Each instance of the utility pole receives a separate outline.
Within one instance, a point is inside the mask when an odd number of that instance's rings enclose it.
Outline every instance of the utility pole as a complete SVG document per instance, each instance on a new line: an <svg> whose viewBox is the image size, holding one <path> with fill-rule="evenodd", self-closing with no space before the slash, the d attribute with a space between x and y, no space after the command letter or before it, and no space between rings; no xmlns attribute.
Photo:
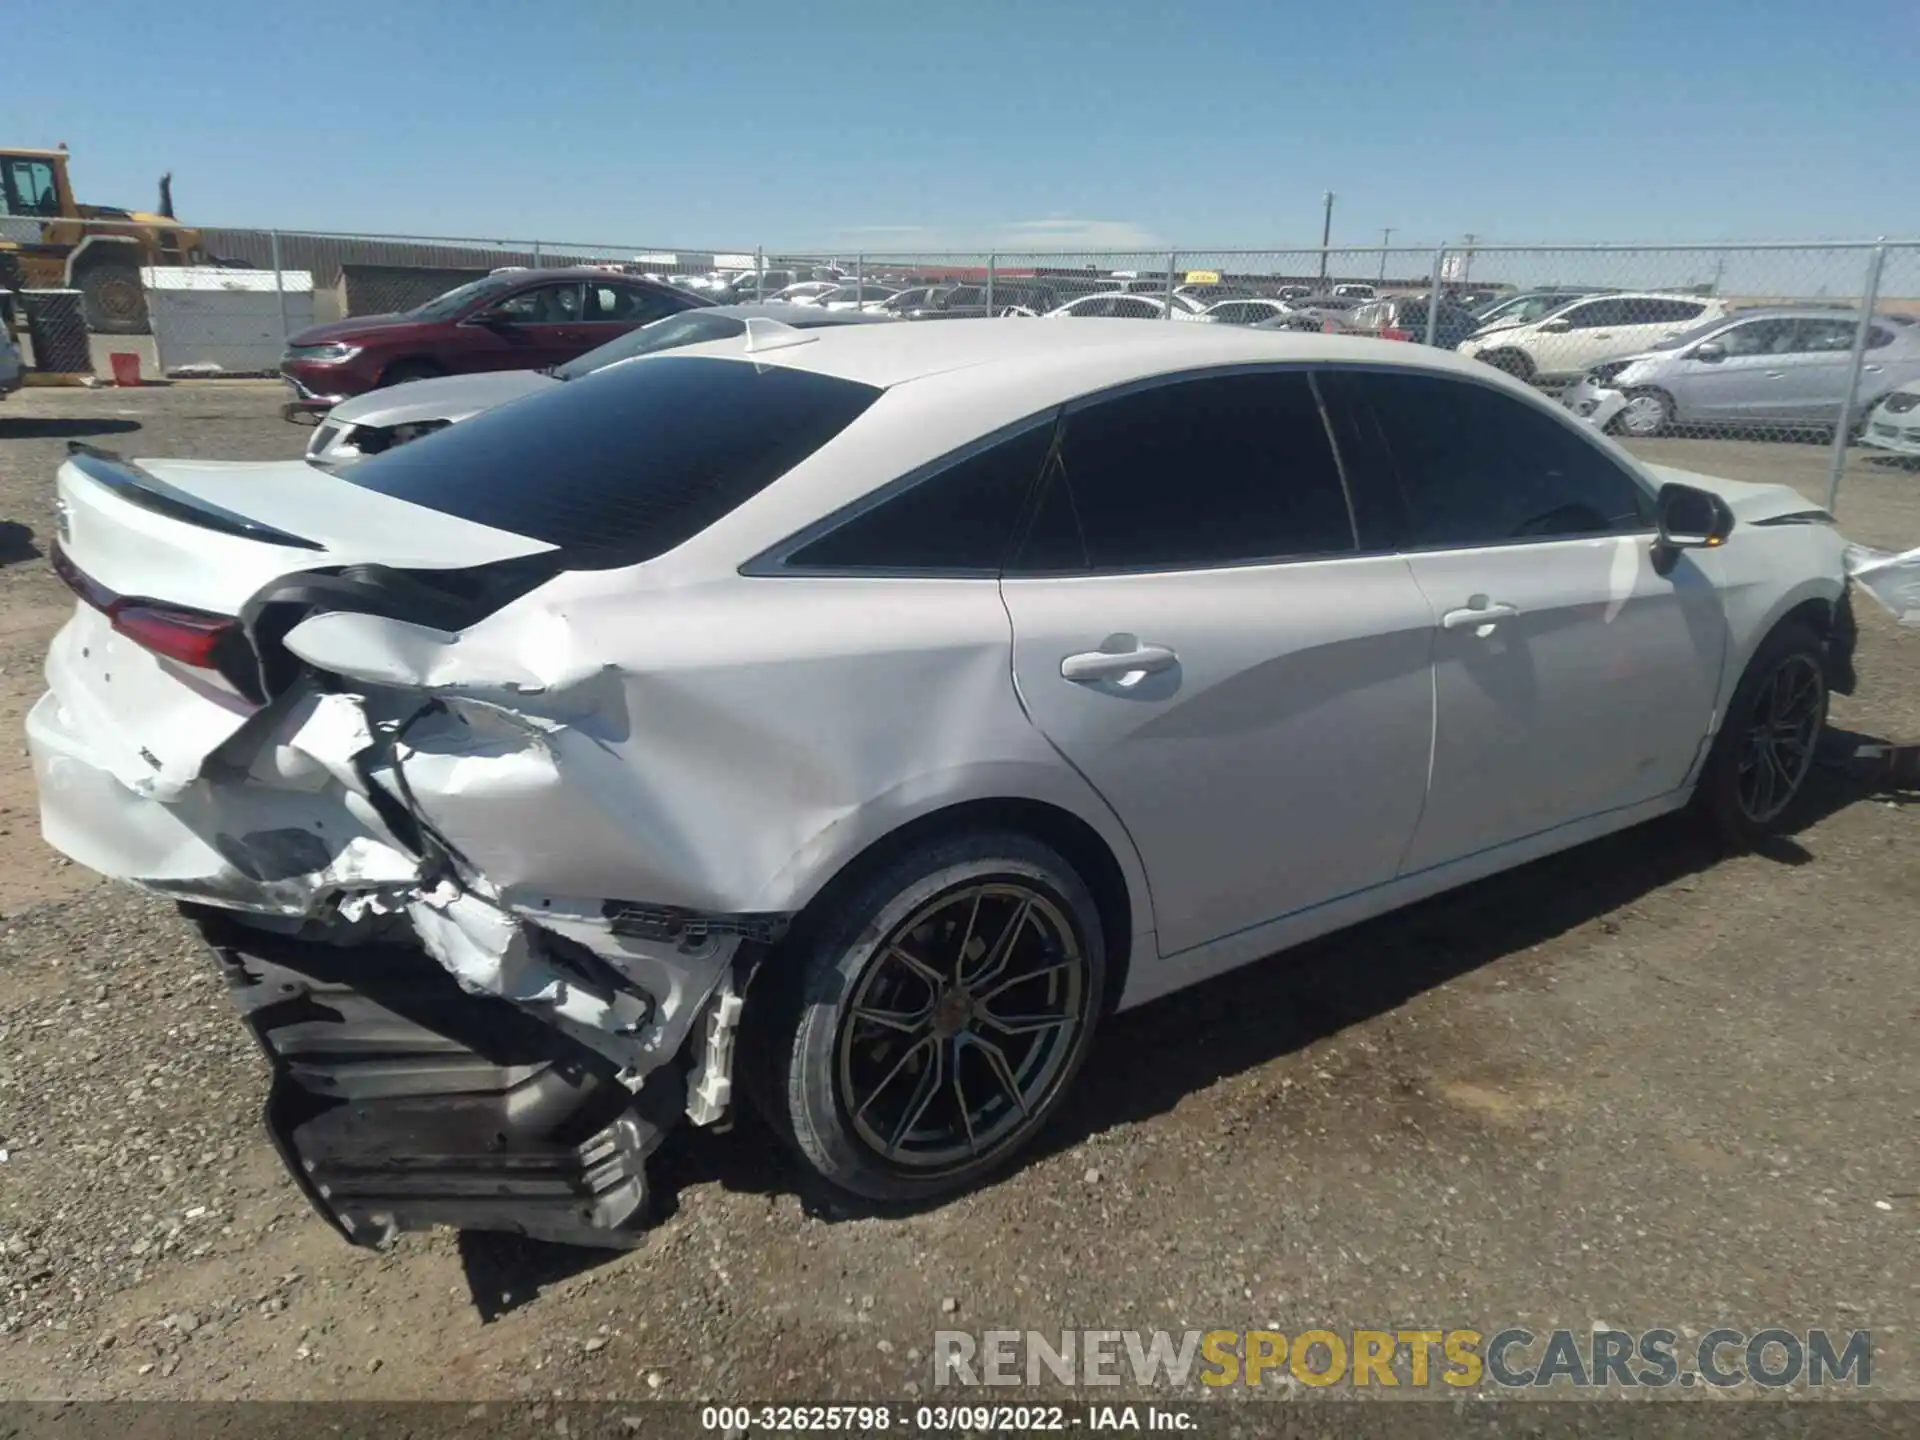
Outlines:
<svg viewBox="0 0 1920 1440"><path fill-rule="evenodd" d="M1319 278L1323 283L1327 278L1328 256L1327 252L1330 239L1331 222L1335 193L1329 189L1324 196L1323 234L1320 253Z"/></svg>
<svg viewBox="0 0 1920 1440"><path fill-rule="evenodd" d="M1382 249L1378 279L1384 284L1387 261L1387 250L1390 244L1390 239L1395 227L1383 227L1382 234Z"/></svg>

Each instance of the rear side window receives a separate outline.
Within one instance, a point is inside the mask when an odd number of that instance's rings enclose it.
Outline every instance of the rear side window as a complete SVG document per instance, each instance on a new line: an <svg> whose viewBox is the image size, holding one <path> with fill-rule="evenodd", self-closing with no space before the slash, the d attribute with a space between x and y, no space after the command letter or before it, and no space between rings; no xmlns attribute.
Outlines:
<svg viewBox="0 0 1920 1440"><path fill-rule="evenodd" d="M615 568L651 559L699 533L798 464L856 420L883 393L876 387L791 369L719 359L665 355L591 374L350 466L339 477L352 484L494 528L548 542L561 550L571 569Z"/></svg>
<svg viewBox="0 0 1920 1440"><path fill-rule="evenodd" d="M785 564L792 569L847 571L935 571L997 574L1003 568L1009 543L1052 442L1053 424L1040 423L949 465L866 508L790 554Z"/></svg>
<svg viewBox="0 0 1920 1440"><path fill-rule="evenodd" d="M1310 383L1303 372L1214 376L1161 385L1113 397L1068 412L1059 454L1013 571L1021 573L1124 569L1157 570L1188 569L1351 552L1355 542L1342 482Z"/></svg>
<svg viewBox="0 0 1920 1440"><path fill-rule="evenodd" d="M1607 455L1564 423L1517 398L1468 381L1398 372L1338 371L1323 375L1321 381L1369 545L1397 544L1406 548L1451 548L1643 531L1652 524L1652 501L1645 489Z"/></svg>

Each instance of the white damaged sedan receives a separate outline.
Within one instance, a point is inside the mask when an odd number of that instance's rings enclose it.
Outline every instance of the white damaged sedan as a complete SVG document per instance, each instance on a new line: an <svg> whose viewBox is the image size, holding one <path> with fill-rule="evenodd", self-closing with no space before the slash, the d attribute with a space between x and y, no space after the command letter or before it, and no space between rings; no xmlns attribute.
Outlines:
<svg viewBox="0 0 1920 1440"><path fill-rule="evenodd" d="M867 1198L933 1198L981 1180L1047 1122L1104 1016L1405 903L1693 803L1739 844L1791 823L1832 689L1851 685L1852 624L1838 532L1794 492L1648 468L1528 389L1468 359L1380 341L1113 320L1059 327L967 321L764 334L618 365L346 468L126 459L79 447L60 470L57 568L78 597L27 725L48 840L82 864L177 901L203 929L274 1071L268 1126L318 1211L357 1243L440 1222L598 1245L628 1244L645 1214L647 1158L676 1123L724 1124L741 1087L820 1176Z"/></svg>

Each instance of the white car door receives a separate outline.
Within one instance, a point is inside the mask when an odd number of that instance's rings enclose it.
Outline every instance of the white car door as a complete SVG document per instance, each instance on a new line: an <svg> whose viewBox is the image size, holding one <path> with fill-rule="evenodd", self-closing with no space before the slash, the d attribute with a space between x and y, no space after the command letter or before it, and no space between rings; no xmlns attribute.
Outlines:
<svg viewBox="0 0 1920 1440"><path fill-rule="evenodd" d="M1433 617L1402 556L1358 553L1345 492L1308 378L1299 371L1237 371L1131 389L1069 407L1033 522L1001 584L1014 632L1014 680L1030 718L1112 806L1132 835L1146 869L1162 955L1175 953L1392 878L1421 810L1431 743Z"/></svg>
<svg viewBox="0 0 1920 1440"><path fill-rule="evenodd" d="M1357 506L1387 518L1438 621L1434 657L1435 735L1429 799L1403 868L1412 873L1585 818L1662 797L1685 783L1709 729L1728 641L1719 591L1688 554L1657 563L1653 551L1653 491L1600 444L1546 404L1464 379L1408 373L1349 371L1328 374L1322 381Z"/></svg>

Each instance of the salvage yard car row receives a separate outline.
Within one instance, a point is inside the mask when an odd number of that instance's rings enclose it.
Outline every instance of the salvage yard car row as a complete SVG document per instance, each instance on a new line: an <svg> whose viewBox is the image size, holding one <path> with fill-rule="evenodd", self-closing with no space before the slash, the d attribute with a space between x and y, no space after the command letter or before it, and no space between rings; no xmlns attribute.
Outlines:
<svg viewBox="0 0 1920 1440"><path fill-rule="evenodd" d="M907 287L824 278L795 281L767 300L729 311L806 327L832 316L925 321L984 317L1163 320L1364 336L1407 342L1434 341L1554 393L1583 420L1639 439L1699 425L1790 430L1839 424L1853 378L1857 315L1828 306L1731 309L1717 297L1666 293L1549 289L1496 298L1471 311L1445 297L1433 316L1428 295L1257 294L1245 287L1144 278L1051 277ZM538 388L560 366L595 365L708 335L704 328L659 323L757 286L684 284L600 271L509 270L469 283L407 313L349 319L294 336L281 370L294 394L284 413L305 422L328 416L309 453L333 463L371 453ZM1903 455L1920 451L1901 391L1920 382L1920 330L1907 315L1878 315L1870 322L1846 425L1866 443ZM372 405L338 409L350 396L408 386ZM493 377L414 391L414 383L477 373ZM643 326L653 335L639 350L618 343Z"/></svg>
<svg viewBox="0 0 1920 1440"><path fill-rule="evenodd" d="M79 863L180 903L201 927L274 1071L268 1121L296 1184L341 1233L360 1244L435 1223L621 1246L646 1219L649 1159L677 1127L722 1125L747 1101L825 1182L865 1198L934 1200L988 1179L1049 1122L1106 1016L1356 921L1658 815L1687 808L1736 849L1792 824L1832 692L1854 685L1844 538L1796 492L1642 464L1533 386L1445 350L1256 324L887 322L856 307L709 305L681 288L540 271L493 278L425 320L500 332L679 300L673 311L538 369L415 380L333 408L303 462L136 461L83 445L61 466L55 567L77 598L27 726L47 839ZM552 320L544 289L570 286L580 305Z"/></svg>

